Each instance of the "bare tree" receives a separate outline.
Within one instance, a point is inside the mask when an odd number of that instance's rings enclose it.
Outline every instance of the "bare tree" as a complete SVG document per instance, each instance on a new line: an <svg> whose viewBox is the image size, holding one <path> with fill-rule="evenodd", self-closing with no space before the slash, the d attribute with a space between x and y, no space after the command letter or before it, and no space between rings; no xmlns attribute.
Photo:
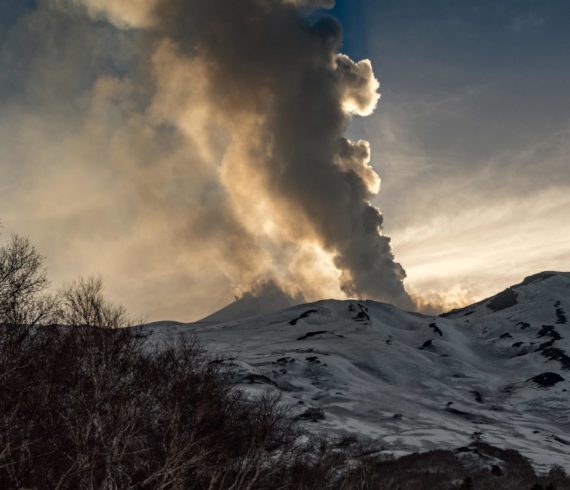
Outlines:
<svg viewBox="0 0 570 490"><path fill-rule="evenodd" d="M82 278L62 288L59 295L60 315L60 321L63 325L78 326L85 326L116 329L131 326L132 322L129 318L124 307L115 305L104 298L102 278Z"/></svg>
<svg viewBox="0 0 570 490"><path fill-rule="evenodd" d="M9 325L25 325L29 326L43 323L49 320L54 311L54 298L44 293L49 285L44 265L44 259L28 239L14 234L8 243L0 248L0 324Z"/></svg>

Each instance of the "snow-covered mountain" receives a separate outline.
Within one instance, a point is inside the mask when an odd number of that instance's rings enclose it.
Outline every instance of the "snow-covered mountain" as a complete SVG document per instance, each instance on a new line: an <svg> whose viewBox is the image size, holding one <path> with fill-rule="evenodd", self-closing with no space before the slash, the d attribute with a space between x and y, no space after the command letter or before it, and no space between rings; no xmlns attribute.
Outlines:
<svg viewBox="0 0 570 490"><path fill-rule="evenodd" d="M376 440L390 453L401 454L434 448L458 447L479 439L498 446L516 449L532 460L540 470L556 463L570 471L570 273L546 272L531 277L493 297L468 307L438 317L406 312L390 305L369 301L324 301L292 307L276 312L233 321L228 319L190 324L155 323L146 327L156 341L181 333L194 333L210 351L222 355L237 368L239 385L248 390L277 389L310 429L333 435L351 434Z"/></svg>
<svg viewBox="0 0 570 490"><path fill-rule="evenodd" d="M297 305L302 301L302 297L295 298L285 293L273 282L268 282L259 287L255 293L248 292L220 310L203 319L200 323L217 323L233 321L269 313L285 309Z"/></svg>

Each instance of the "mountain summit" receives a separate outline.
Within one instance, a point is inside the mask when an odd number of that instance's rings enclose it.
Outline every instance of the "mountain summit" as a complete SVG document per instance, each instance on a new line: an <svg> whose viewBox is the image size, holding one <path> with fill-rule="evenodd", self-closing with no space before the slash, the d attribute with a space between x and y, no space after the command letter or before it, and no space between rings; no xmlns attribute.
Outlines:
<svg viewBox="0 0 570 490"><path fill-rule="evenodd" d="M149 326L155 340L181 333L194 333L210 351L228 358L237 368L236 384L244 390L279 390L283 398L310 429L327 434L352 435L379 440L388 453L401 454L436 448L452 448L477 440L518 450L541 469L556 463L570 470L570 332L568 322L570 311L570 273L544 272L527 278L521 283L479 303L439 316L429 316L403 311L394 306L370 301L321 301L240 320L220 320L205 324Z"/></svg>

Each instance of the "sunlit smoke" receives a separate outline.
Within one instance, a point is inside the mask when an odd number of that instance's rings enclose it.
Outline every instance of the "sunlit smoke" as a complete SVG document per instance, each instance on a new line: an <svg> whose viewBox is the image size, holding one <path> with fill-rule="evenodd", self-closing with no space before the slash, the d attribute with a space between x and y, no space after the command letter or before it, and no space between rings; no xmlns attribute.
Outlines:
<svg viewBox="0 0 570 490"><path fill-rule="evenodd" d="M482 299L481 297L477 296L470 290L459 285L454 286L456 287L443 291L423 290L417 293L412 288L410 295L414 303L419 311L425 314L437 315L470 305Z"/></svg>
<svg viewBox="0 0 570 490"><path fill-rule="evenodd" d="M29 160L52 159L51 174L27 196L22 208L44 207L33 219L52 219L67 238L77 263L84 260L111 278L117 290L126 288L135 272L138 280L169 284L162 311L195 297L204 309L222 305L229 291L247 291L271 280L292 297L308 298L359 296L391 302L409 309L413 306L403 286L405 271L394 259L389 238L382 234L382 214L369 202L380 189L380 179L371 165L371 147L366 141L351 141L344 136L351 117L371 115L377 105L379 84L367 59L356 63L338 52L342 30L334 19L323 15L308 21L307 9L333 6L331 1L223 0L149 0L143 1L79 0L57 3L45 0L38 16L63 15L75 5L98 22L110 21L117 29L136 33L127 43L138 55L135 70L101 73L80 100L80 115L73 120L57 105L58 118L50 120L51 130L58 134L57 145L50 139L49 130L34 111L18 113L24 127L39 128L31 140L43 149ZM49 200L53 194L67 197L65 206ZM88 235L105 241L103 247L87 240ZM153 292L148 290L143 300L148 304ZM77 69L72 59L66 70ZM94 49L102 49L93 36Z"/></svg>

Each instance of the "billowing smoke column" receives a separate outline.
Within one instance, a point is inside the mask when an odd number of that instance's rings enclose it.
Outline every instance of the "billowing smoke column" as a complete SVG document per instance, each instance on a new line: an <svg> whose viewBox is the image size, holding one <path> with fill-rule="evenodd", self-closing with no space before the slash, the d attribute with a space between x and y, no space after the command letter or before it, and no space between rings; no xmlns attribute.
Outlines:
<svg viewBox="0 0 570 490"><path fill-rule="evenodd" d="M343 136L353 115L364 116L373 113L379 99L378 84L368 60L357 63L338 52L341 36L340 27L332 17L321 16L315 21L306 20L311 9L332 6L332 0L122 0L76 0L86 6L92 16L105 17L121 28L140 28L152 39L153 107L170 107L162 112L164 120L194 140L216 140L215 146L225 149L214 159L232 214L234 232L221 238L230 241L227 255L245 255L237 249L247 248L251 256L239 265L242 287L249 288L257 281L276 280L285 290L312 296L320 294L315 281L333 277L346 295L388 301L409 309L412 305L403 285L405 271L394 259L389 238L382 234L382 215L369 201L379 191L380 179L370 164L370 148L366 141L351 142ZM315 269L327 269L312 277Z"/></svg>

